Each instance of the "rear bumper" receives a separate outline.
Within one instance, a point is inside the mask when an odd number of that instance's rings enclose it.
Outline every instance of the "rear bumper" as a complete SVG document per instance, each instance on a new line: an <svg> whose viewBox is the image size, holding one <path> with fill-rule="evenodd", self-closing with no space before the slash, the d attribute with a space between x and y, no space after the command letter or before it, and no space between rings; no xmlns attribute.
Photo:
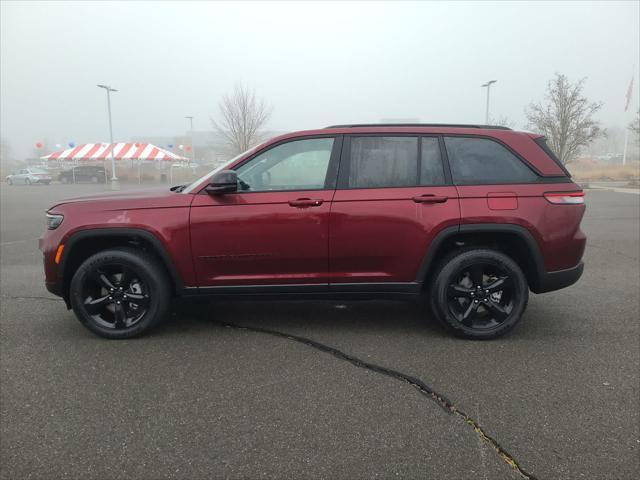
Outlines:
<svg viewBox="0 0 640 480"><path fill-rule="evenodd" d="M60 286L58 282L45 282L46 289L52 294L61 297L63 296L62 293Z"/></svg>
<svg viewBox="0 0 640 480"><path fill-rule="evenodd" d="M532 288L533 293L543 293L558 290L574 284L579 280L583 273L584 267L582 260L579 264L572 268L544 273L540 279L539 284L535 290Z"/></svg>

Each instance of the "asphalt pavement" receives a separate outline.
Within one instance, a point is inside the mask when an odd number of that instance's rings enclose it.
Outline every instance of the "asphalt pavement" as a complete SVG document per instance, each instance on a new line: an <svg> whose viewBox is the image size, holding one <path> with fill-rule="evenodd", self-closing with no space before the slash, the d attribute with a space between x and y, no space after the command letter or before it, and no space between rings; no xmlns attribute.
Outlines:
<svg viewBox="0 0 640 480"><path fill-rule="evenodd" d="M54 200L104 188L100 186L11 187L0 185L0 479L122 479L297 478L356 479L362 478L495 479L636 479L640 478L640 195L602 190L587 191L587 213L582 226L588 236L584 276L576 286L550 294L532 295L524 319L509 336L482 343L451 338L425 319L418 305L393 302L222 302L175 305L171 320L145 338L108 342L86 331L60 301L44 290L41 254L36 243L44 228L44 211ZM414 377L449 401L444 405L406 380ZM340 351L332 354L291 336L300 336ZM225 322L283 333L290 337L227 326ZM392 369L401 376L366 369L368 363Z"/></svg>

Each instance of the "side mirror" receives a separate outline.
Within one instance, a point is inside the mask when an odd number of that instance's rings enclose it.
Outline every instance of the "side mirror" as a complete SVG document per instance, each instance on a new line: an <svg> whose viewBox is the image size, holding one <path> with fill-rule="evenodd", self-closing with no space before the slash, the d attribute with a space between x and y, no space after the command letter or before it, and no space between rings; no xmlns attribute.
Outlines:
<svg viewBox="0 0 640 480"><path fill-rule="evenodd" d="M205 189L206 192L211 195L221 195L227 193L236 192L238 189L238 184L237 173L232 170L223 170L213 176L209 185Z"/></svg>

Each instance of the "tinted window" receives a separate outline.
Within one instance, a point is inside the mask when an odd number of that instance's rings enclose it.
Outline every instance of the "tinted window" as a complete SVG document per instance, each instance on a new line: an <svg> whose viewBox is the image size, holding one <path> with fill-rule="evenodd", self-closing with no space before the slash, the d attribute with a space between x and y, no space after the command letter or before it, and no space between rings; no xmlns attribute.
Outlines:
<svg viewBox="0 0 640 480"><path fill-rule="evenodd" d="M422 140L421 166L420 181L420 185L428 186L431 185L441 185L445 184L444 172L438 138L432 137L423 137Z"/></svg>
<svg viewBox="0 0 640 480"><path fill-rule="evenodd" d="M351 142L350 163L348 187L355 188L393 187L413 186L417 185L418 159L418 139L414 137L384 137L368 136L366 137L352 137Z"/></svg>
<svg viewBox="0 0 640 480"><path fill-rule="evenodd" d="M299 190L320 189L324 188L326 176L334 140L333 138L318 138L293 141L276 146L258 155L247 163L237 169L240 186L240 190L249 191Z"/></svg>
<svg viewBox="0 0 640 480"><path fill-rule="evenodd" d="M525 183L535 181L538 176L513 154L502 145L492 140L480 138L446 137L445 142L454 183L459 184L489 184L512 183Z"/></svg>

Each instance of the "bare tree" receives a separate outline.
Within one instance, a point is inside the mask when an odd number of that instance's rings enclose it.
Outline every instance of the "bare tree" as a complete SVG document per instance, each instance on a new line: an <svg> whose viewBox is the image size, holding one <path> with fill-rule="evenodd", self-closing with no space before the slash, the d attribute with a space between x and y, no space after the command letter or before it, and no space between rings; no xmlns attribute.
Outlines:
<svg viewBox="0 0 640 480"><path fill-rule="evenodd" d="M505 115L495 117L491 117L489 123L490 125L507 127L513 129L517 127L516 122L509 117Z"/></svg>
<svg viewBox="0 0 640 480"><path fill-rule="evenodd" d="M635 135L637 144L638 143L640 143L640 110L638 110L637 114L628 127L631 132Z"/></svg>
<svg viewBox="0 0 640 480"><path fill-rule="evenodd" d="M572 160L582 148L598 137L606 134L598 122L593 119L593 115L597 113L602 106L601 102L590 102L582 93L585 80L584 78L572 84L566 76L556 73L555 77L549 81L547 91L544 102L532 103L525 111L529 123L527 127L546 136L549 146L564 165Z"/></svg>
<svg viewBox="0 0 640 480"><path fill-rule="evenodd" d="M237 154L243 152L258 144L261 139L261 130L268 120L271 114L272 108L266 104L263 99L257 99L254 91L239 83L235 87L233 94L224 96L219 104L221 120L217 122L212 118L212 123L216 131L224 140L231 154Z"/></svg>

